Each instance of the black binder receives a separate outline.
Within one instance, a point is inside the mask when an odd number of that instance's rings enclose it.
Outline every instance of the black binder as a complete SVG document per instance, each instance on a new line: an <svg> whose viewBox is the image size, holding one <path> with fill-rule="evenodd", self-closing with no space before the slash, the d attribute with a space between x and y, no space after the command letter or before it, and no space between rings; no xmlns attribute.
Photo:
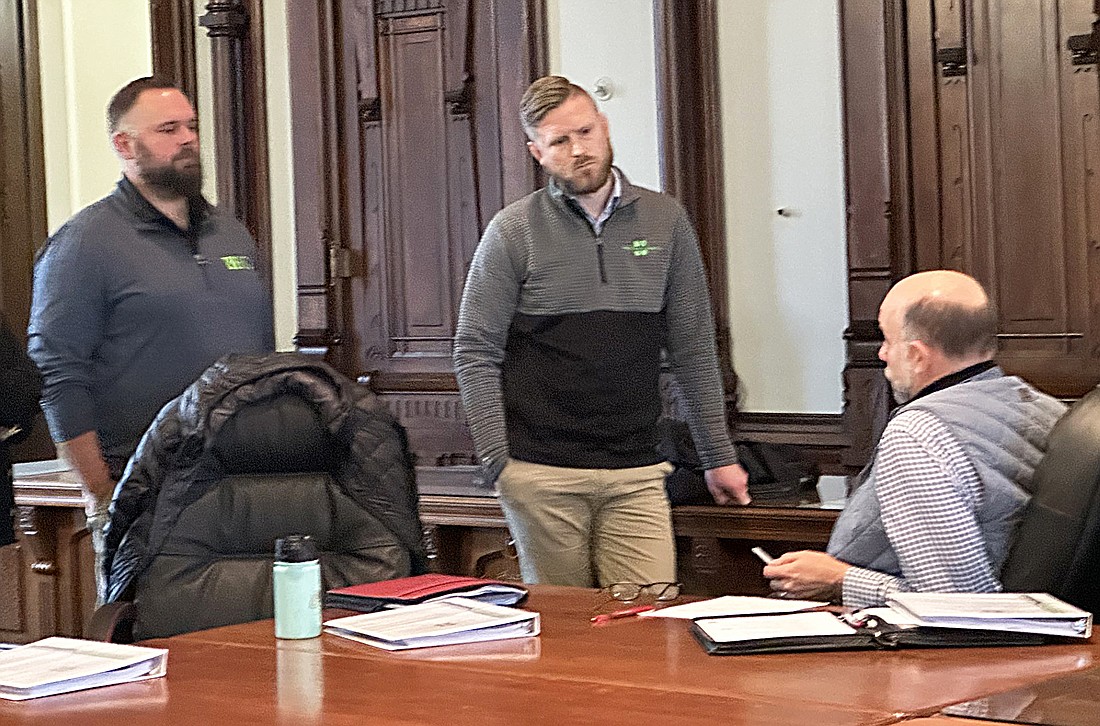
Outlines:
<svg viewBox="0 0 1100 726"><path fill-rule="evenodd" d="M784 619L808 614L804 612L701 617L693 620L692 633L710 655L741 655L802 652L908 648L913 647L965 647L1030 646L1060 641L1058 637L1039 634L1007 631L894 625L877 616L868 616L857 612L819 610L812 615L816 618L834 617L840 624L837 629L844 633L825 635L788 635L731 640L711 638L707 626L708 622L723 620L751 627L767 618L776 619L768 622L782 623Z"/></svg>

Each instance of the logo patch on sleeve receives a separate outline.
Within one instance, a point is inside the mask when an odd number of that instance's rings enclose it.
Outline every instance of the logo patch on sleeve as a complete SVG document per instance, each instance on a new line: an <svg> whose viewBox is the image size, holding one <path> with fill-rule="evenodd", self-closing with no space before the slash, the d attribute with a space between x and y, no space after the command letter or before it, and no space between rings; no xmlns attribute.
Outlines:
<svg viewBox="0 0 1100 726"><path fill-rule="evenodd" d="M227 270L254 270L254 266L250 257L242 255L228 255L220 258Z"/></svg>

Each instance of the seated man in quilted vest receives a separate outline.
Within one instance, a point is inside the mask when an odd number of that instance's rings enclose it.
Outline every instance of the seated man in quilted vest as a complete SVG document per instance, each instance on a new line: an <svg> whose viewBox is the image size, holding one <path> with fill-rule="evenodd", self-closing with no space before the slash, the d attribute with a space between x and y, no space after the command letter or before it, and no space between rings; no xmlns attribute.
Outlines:
<svg viewBox="0 0 1100 726"><path fill-rule="evenodd" d="M807 551L785 553L762 571L779 596L834 600L857 608L882 604L888 594L899 591L992 592L1001 590L999 575L1024 507L1029 502L1031 478L1046 448L1047 436L1066 407L1015 376L1007 376L995 363L997 315L979 282L961 273L941 270L918 273L899 281L882 300L878 321L884 337L878 356L886 363L885 375L899 404L883 433L873 457L834 528L826 553Z"/></svg>

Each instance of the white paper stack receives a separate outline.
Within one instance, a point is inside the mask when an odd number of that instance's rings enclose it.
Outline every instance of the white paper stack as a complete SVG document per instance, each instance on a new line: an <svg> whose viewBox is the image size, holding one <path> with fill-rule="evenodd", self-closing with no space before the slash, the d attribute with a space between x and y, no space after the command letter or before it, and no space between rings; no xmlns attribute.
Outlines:
<svg viewBox="0 0 1100 726"><path fill-rule="evenodd" d="M32 643L0 652L0 699L21 700L159 677L166 674L168 650L59 637L52 637Z"/></svg>
<svg viewBox="0 0 1100 726"><path fill-rule="evenodd" d="M1068 604L1051 595L1043 593L932 593L906 592L887 596L887 603L891 608L913 617L919 625L952 628L995 630L1087 638L1091 635L1092 614Z"/></svg>
<svg viewBox="0 0 1100 726"><path fill-rule="evenodd" d="M324 623L326 632L388 650L395 650L536 636L540 630L539 613L499 606L459 597L445 599L330 620Z"/></svg>

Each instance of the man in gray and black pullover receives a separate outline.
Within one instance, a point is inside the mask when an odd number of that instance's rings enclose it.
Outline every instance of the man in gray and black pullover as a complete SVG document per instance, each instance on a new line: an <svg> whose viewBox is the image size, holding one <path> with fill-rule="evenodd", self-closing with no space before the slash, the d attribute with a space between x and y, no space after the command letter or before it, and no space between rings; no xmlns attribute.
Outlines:
<svg viewBox="0 0 1100 726"><path fill-rule="evenodd" d="M656 452L656 422L662 410L658 383L663 349L686 399L692 433L705 467L708 486L719 503L748 503L747 478L728 435L709 299L697 239L683 208L671 197L634 186L613 166L607 121L585 90L556 75L536 80L523 97L520 114L531 153L551 179L548 186L505 208L490 223L473 258L462 299L454 350L455 368L470 429L487 475L495 483L516 544L524 581L578 586L675 581L675 553L664 476L671 468Z"/></svg>

